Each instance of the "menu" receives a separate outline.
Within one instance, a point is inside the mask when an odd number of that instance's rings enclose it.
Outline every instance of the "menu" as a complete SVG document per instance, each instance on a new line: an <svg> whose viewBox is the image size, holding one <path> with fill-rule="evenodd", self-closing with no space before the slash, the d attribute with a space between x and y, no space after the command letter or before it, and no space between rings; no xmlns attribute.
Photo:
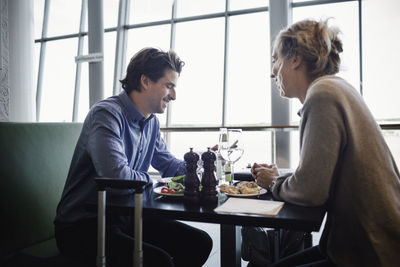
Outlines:
<svg viewBox="0 0 400 267"><path fill-rule="evenodd" d="M277 215L283 206L285 202L254 199L234 198L228 198L226 202L225 202L214 210L215 212L238 213L265 215L273 216Z"/></svg>

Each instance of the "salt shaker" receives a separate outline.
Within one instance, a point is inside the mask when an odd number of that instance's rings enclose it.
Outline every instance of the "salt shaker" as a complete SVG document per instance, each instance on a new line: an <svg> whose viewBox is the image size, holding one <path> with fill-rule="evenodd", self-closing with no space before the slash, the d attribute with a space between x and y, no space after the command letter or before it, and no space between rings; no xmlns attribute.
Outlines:
<svg viewBox="0 0 400 267"><path fill-rule="evenodd" d="M189 152L185 153L184 158L184 159L186 163L186 170L187 170L184 182L185 189L184 190L184 198L185 202L190 203L199 203L200 201L200 196L199 187L200 183L199 178L197 174L197 161L198 163L200 157L197 153L193 152L193 147L192 149L191 147Z"/></svg>
<svg viewBox="0 0 400 267"><path fill-rule="evenodd" d="M215 203L218 201L217 192L216 188L217 182L215 175L215 164L216 156L214 152L209 148L208 149L208 150L202 154L201 159L202 157L204 172L201 182L202 186L201 195L202 202L209 203Z"/></svg>

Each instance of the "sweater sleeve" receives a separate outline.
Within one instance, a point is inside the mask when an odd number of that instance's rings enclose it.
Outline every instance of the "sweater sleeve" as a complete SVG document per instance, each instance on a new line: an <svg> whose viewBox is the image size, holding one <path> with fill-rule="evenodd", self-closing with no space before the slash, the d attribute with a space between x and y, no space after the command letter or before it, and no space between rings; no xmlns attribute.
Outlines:
<svg viewBox="0 0 400 267"><path fill-rule="evenodd" d="M317 206L322 205L328 200L330 188L340 153L343 148L346 141L345 129L343 120L344 116L343 108L334 92L334 88L323 88L314 90L309 93L302 109L302 118L300 126L300 158L299 165L293 174L278 178L272 189L275 198L292 203L305 206Z"/></svg>

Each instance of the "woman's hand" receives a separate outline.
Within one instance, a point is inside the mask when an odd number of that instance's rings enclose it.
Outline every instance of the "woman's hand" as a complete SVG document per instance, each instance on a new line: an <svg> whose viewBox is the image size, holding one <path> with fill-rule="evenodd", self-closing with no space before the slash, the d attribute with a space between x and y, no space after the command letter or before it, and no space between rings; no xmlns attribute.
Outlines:
<svg viewBox="0 0 400 267"><path fill-rule="evenodd" d="M213 146L210 148L210 150L216 152L214 151L218 151L219 147L219 145L217 144Z"/></svg>
<svg viewBox="0 0 400 267"><path fill-rule="evenodd" d="M252 175L253 177L256 181L258 185L264 188L268 188L274 178L278 177L280 175L277 167L276 164L262 164L254 163L251 169Z"/></svg>

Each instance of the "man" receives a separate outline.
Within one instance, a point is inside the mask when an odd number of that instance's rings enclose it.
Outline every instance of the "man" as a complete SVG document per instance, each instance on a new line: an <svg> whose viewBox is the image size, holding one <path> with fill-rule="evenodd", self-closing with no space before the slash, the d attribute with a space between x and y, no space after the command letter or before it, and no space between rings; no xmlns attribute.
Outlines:
<svg viewBox="0 0 400 267"><path fill-rule="evenodd" d="M97 230L97 214L86 210L85 203L89 201L96 201L97 193L94 177L111 177L152 182L147 172L151 164L164 177L185 174L185 164L169 153L160 134L159 122L153 113L164 113L169 101L177 99L175 90L179 75L184 64L174 52L166 52L153 48L145 48L138 52L130 61L125 78L121 81L124 91L118 95L99 102L92 107L86 118L76 147L63 193L56 212L55 229L57 244L62 253L94 266L96 256ZM166 220L145 220L143 226L144 266L202 266L207 259L212 247L212 240L206 232L176 221ZM128 217L116 216L107 216L106 253L108 266L131 266L133 246L132 219Z"/></svg>

